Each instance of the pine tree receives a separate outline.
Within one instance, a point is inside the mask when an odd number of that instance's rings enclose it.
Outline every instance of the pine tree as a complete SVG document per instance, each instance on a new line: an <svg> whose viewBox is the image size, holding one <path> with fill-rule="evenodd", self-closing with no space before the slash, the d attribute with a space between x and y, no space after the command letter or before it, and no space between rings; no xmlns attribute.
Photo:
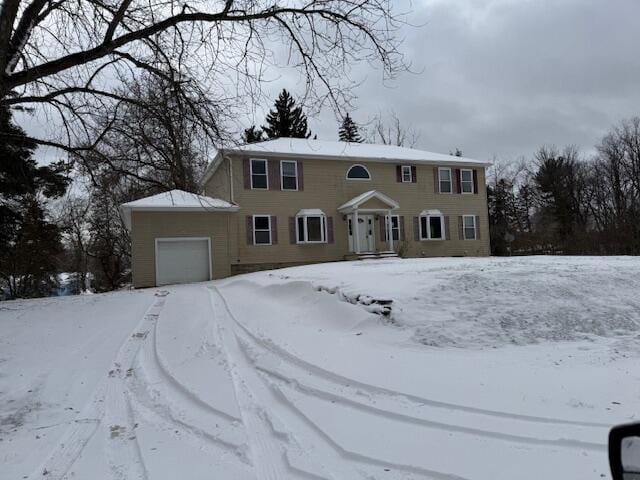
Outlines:
<svg viewBox="0 0 640 480"><path fill-rule="evenodd" d="M312 133L308 130L307 117L303 112L301 107L296 105L295 101L286 89L283 89L275 103L275 108L269 112L266 118L267 126L261 127L269 139L284 137L299 138L309 138Z"/></svg>
<svg viewBox="0 0 640 480"><path fill-rule="evenodd" d="M363 140L360 135L358 130L358 126L353 121L348 113L347 113L345 117L339 130L339 137L340 141L347 142L361 143Z"/></svg>
<svg viewBox="0 0 640 480"><path fill-rule="evenodd" d="M244 141L247 143L255 143L263 141L263 130L258 128L253 124L250 128L244 130Z"/></svg>

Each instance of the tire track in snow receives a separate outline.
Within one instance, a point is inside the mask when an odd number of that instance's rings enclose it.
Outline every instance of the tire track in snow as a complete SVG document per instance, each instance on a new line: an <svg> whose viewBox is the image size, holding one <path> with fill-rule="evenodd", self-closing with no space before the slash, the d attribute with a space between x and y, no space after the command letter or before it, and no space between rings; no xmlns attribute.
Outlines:
<svg viewBox="0 0 640 480"><path fill-rule="evenodd" d="M349 478L377 478L370 471L373 466L381 469L376 474L386 474L391 469L401 473L405 479L415 478L441 480L467 480L463 477L410 465L402 465L384 461L344 449L338 444L292 403L278 386L270 383L267 393L263 378L261 379L242 345L242 341L238 333L229 330L241 325L233 315L225 299L216 287L212 287L212 303L218 298L226 314L216 313L217 318L226 317L234 324L221 327L224 335L221 339L227 348L230 344L234 344L234 351L228 363L239 361L243 363L242 369L249 376L253 376L251 387L261 384L263 389L262 398L270 398L269 405L271 411L277 404L281 409L276 412L277 418L284 419L287 428L294 426L293 431L287 430L286 434L297 440L308 452L313 452L315 458L322 458L324 468L328 470L330 478L338 480ZM259 438L265 438L266 432L257 432ZM271 478L258 475L258 478ZM260 459L269 461L265 456ZM284 476L274 478L290 478Z"/></svg>

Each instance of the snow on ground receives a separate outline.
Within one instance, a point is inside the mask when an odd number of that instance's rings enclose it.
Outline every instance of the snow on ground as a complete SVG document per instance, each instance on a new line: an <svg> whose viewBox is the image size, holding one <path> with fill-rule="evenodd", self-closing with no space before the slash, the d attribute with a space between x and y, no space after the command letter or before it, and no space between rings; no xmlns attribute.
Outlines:
<svg viewBox="0 0 640 480"><path fill-rule="evenodd" d="M0 308L0 478L101 478L358 479L608 479L606 440L609 426L636 419L640 390L640 298L640 259L622 257L598 258L539 257L535 258L387 260L325 264L251 274L215 282L113 294L1 303Z"/></svg>

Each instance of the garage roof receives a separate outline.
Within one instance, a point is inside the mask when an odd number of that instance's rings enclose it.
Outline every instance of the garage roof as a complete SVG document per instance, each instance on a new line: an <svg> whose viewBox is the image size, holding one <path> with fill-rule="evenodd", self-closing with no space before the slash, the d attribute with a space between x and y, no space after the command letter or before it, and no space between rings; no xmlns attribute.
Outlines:
<svg viewBox="0 0 640 480"><path fill-rule="evenodd" d="M131 228L131 211L172 211L177 212L202 211L225 212L234 212L239 210L239 206L221 199L199 195L176 189L170 191L147 197L123 204L120 207L126 227Z"/></svg>

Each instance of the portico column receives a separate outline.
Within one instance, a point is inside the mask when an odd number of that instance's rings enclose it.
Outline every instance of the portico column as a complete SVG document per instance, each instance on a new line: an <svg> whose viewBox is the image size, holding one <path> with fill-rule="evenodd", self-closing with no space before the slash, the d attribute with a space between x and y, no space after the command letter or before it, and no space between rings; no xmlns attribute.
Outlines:
<svg viewBox="0 0 640 480"><path fill-rule="evenodd" d="M392 225L391 210L387 210L387 233L388 239L389 251L393 252L393 246L392 229Z"/></svg>
<svg viewBox="0 0 640 480"><path fill-rule="evenodd" d="M355 243L355 249L356 255L360 253L359 231L358 215L358 211L357 207L356 207L353 212L353 218L354 226L353 231Z"/></svg>

